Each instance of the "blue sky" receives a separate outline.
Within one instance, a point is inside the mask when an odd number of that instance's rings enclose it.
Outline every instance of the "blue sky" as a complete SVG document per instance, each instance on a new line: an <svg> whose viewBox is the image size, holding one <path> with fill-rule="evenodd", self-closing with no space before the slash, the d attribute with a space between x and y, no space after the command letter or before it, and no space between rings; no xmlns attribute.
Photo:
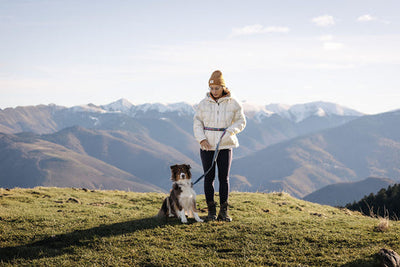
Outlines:
<svg viewBox="0 0 400 267"><path fill-rule="evenodd" d="M219 69L223 72L227 85L238 100L263 105L272 103L295 104L316 101L329 101L372 114L400 108L400 19L398 15L400 1L315 0L245 1L140 1L116 0L112 1L10 0L0 0L0 108L53 103L68 106L90 103L106 104L123 97L135 104L160 102L165 103L187 102L192 104L199 102L204 97L208 87L208 79L213 70Z"/></svg>

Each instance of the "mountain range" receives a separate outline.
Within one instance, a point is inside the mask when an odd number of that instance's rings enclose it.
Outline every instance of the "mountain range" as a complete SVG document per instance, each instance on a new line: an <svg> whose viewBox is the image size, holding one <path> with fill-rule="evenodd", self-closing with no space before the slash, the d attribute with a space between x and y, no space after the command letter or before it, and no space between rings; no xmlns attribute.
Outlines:
<svg viewBox="0 0 400 267"><path fill-rule="evenodd" d="M53 133L72 126L79 126L89 129L112 130L118 130L136 133L146 133L152 138L162 143L170 145L193 158L198 158L198 146L193 137L192 123L195 106L185 103L178 103L166 105L157 103L151 104L134 105L123 98L110 104L98 106L92 104L76 106L70 108L54 105L45 105L0 109L0 132L7 133L32 132L39 134ZM241 135L241 146L235 152L236 157L244 156L273 144L299 136L320 130L337 126L363 115L362 113L332 103L320 102L315 102L293 106L274 104L263 106L259 106L243 103L248 121L245 134Z"/></svg>
<svg viewBox="0 0 400 267"><path fill-rule="evenodd" d="M170 189L169 165L183 162L191 164L194 178L202 173L199 157L199 147L192 134L192 120L196 106L185 103L133 105L124 98L107 105L95 105L91 104L71 107L49 105L9 108L0 111L0 140L2 155L0 159L0 187L24 186L29 187L36 185L101 187L105 189L122 189L142 191L165 191ZM275 104L260 106L243 103L247 120L246 130L238 135L241 146L235 150L231 174L232 190L251 191L263 191L284 190L300 198L331 183L356 181L371 176L388 177L396 180L399 176L398 167L400 162L399 127L399 112L392 112L370 116L332 103L315 102L291 106ZM104 170L113 170L112 174Z"/></svg>
<svg viewBox="0 0 400 267"><path fill-rule="evenodd" d="M358 181L370 176L383 177L399 180L400 174L400 110L376 115L363 116L342 125L291 139L268 147L243 158L236 160L232 165L232 173L248 180L251 185L243 189L252 191L279 190L285 190L298 197L302 197L324 186L335 183Z"/></svg>

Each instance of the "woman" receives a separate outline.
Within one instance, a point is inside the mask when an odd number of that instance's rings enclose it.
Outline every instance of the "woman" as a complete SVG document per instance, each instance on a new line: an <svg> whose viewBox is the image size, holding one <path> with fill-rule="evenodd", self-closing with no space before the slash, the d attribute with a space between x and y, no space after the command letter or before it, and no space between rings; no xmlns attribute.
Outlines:
<svg viewBox="0 0 400 267"><path fill-rule="evenodd" d="M238 147L239 145L236 135L244 129L246 124L246 120L241 105L231 96L230 92L226 86L221 71L218 70L213 72L209 80L209 87L210 91L205 98L198 105L194 119L194 134L201 147L200 154L204 172L206 172L212 165L212 159L218 143L220 140L219 152L216 163L218 170L220 206L218 217L216 215L216 203L214 200L215 165L205 177L204 184L204 189L208 210L207 220L215 220L230 221L232 220L228 213L229 175L232 158L232 148Z"/></svg>

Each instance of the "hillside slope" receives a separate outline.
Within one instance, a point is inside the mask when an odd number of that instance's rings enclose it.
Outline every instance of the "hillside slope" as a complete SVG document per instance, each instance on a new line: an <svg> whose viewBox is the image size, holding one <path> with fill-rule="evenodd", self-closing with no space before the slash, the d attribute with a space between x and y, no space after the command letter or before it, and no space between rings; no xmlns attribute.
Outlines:
<svg viewBox="0 0 400 267"><path fill-rule="evenodd" d="M173 266L177 265L252 266L375 266L377 262L375 256L382 246L399 251L400 223L396 221L390 222L390 227L384 232L375 231L380 219L365 217L356 212L315 204L294 198L284 193L265 194L257 193L231 193L231 214L234 222L229 223L217 222L195 223L194 219L189 219L189 224L181 224L178 219L160 220L153 218L160 207L165 194L137 193L118 191L91 191L78 189L58 188L35 188L27 189L0 190L0 265L6 266L36 265L57 266L101 265L114 266ZM204 195L199 195L198 202L201 217L206 216Z"/></svg>
<svg viewBox="0 0 400 267"><path fill-rule="evenodd" d="M183 163L190 164L194 173L201 174L201 168L199 164L180 152L171 147L156 141L145 134L134 133L125 131L117 131L91 130L80 127L70 127L54 134L38 136L40 138L61 145L78 153L88 155L116 167L152 184L156 184L168 191L171 185L169 177L170 173L169 166L178 163Z"/></svg>
<svg viewBox="0 0 400 267"><path fill-rule="evenodd" d="M308 195L303 198L304 200L316 203L334 206L341 206L343 207L347 204L355 202L353 201L358 201L368 194L378 192L381 188L386 188L390 185L394 184L397 181L385 178L380 178L370 177L360 181L355 182L341 183L329 185L318 190Z"/></svg>
<svg viewBox="0 0 400 267"><path fill-rule="evenodd" d="M0 151L2 151L0 158L0 183L2 187L31 187L40 185L47 186L70 187L86 187L92 189L115 189L136 191L140 192L163 191L161 188L157 187L115 167L90 156L75 152L60 145L39 139L34 134L6 135L0 133Z"/></svg>
<svg viewBox="0 0 400 267"><path fill-rule="evenodd" d="M47 133L53 132L60 128L59 127L53 118L54 113L60 110L64 109L64 107L52 105L40 105L36 106L29 106L13 108L7 108L3 110L0 110L0 132L9 134L13 133L24 132Z"/></svg>

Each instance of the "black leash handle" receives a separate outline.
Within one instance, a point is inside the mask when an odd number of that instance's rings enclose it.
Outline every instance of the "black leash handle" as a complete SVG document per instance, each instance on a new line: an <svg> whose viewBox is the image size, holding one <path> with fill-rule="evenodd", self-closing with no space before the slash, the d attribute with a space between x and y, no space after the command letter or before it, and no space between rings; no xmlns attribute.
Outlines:
<svg viewBox="0 0 400 267"><path fill-rule="evenodd" d="M219 153L219 146L222 139L226 132L226 130L224 130L222 134L218 143L217 144L216 149L213 156L213 161L211 167L202 175L193 183L193 185L197 184L200 180L204 178L211 170L215 164L217 157Z"/></svg>

